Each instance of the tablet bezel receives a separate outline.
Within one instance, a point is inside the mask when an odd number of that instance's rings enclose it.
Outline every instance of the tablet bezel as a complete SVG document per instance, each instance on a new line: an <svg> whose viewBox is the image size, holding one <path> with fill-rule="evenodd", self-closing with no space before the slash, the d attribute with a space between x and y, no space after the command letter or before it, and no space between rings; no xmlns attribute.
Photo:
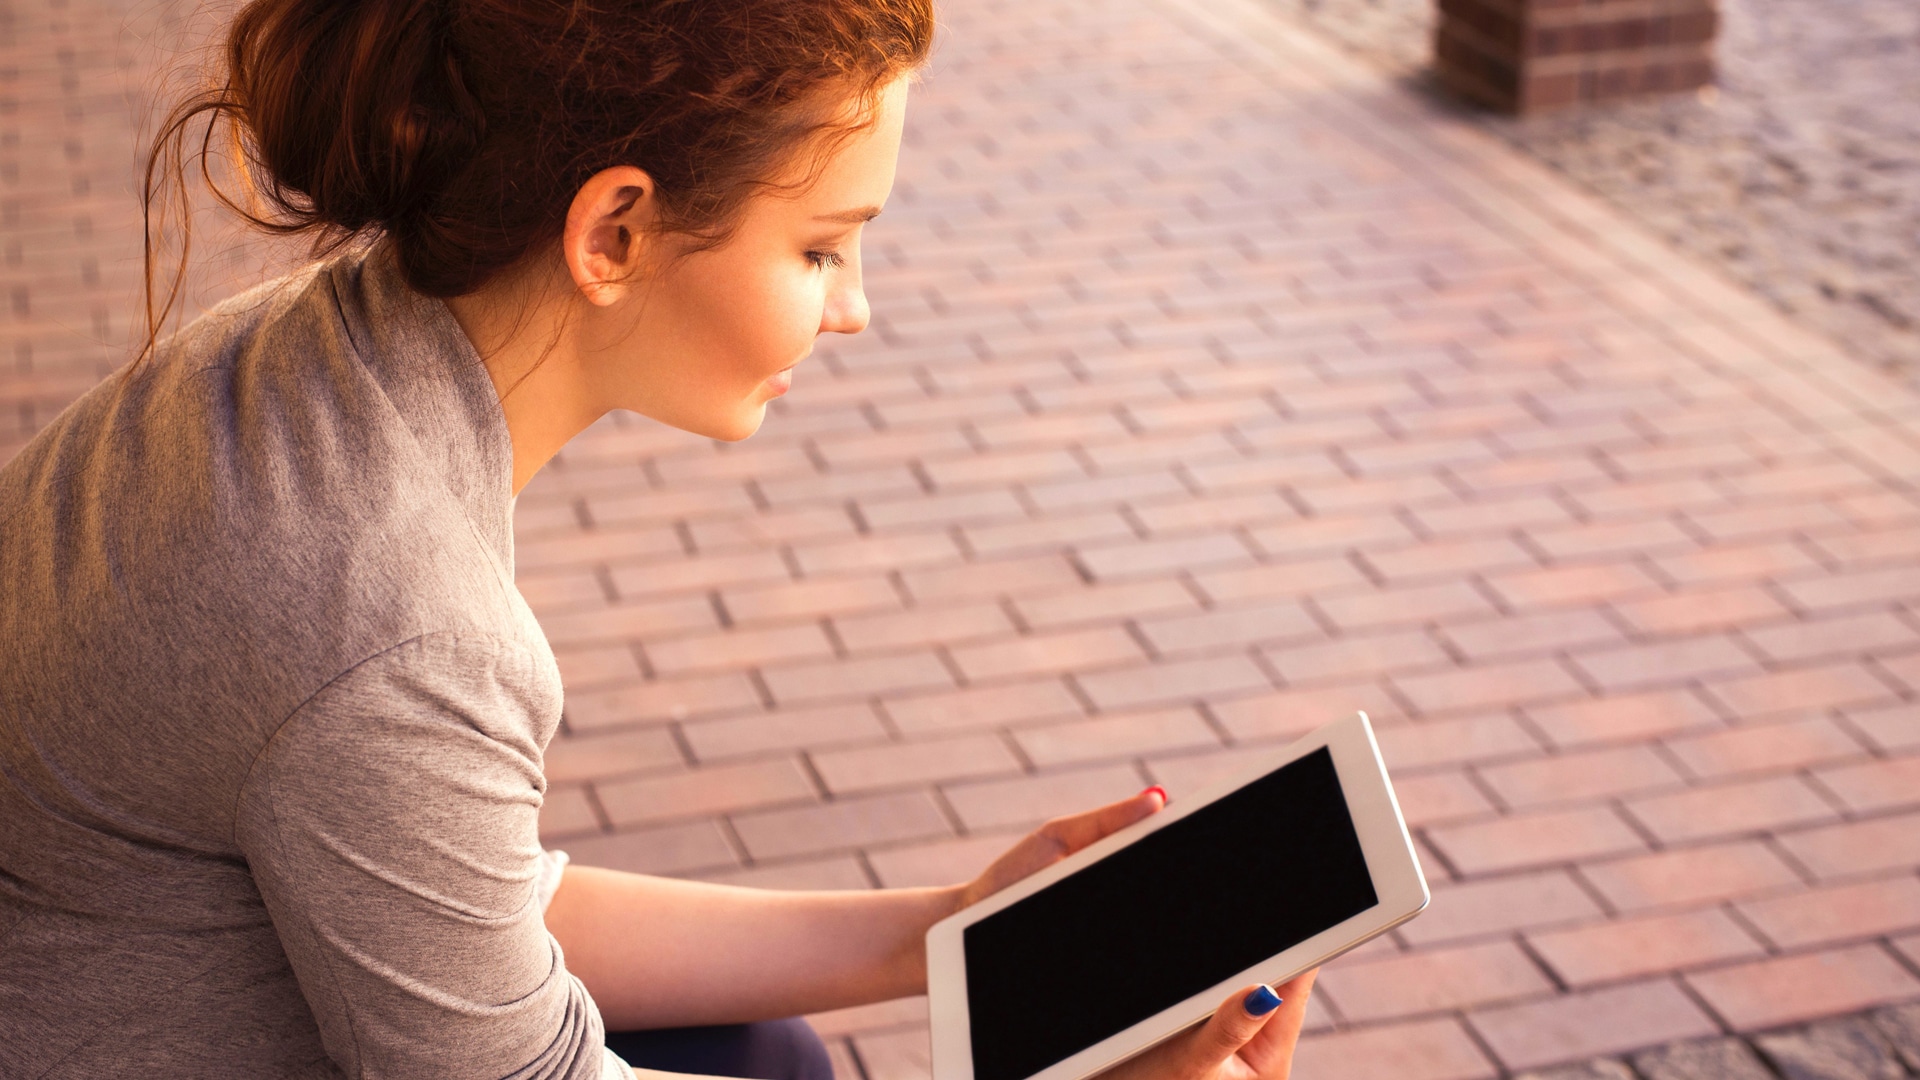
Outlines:
<svg viewBox="0 0 1920 1080"><path fill-rule="evenodd" d="M963 936L965 928L1134 842L1201 810L1222 797L1323 746L1329 749L1378 900L1377 905L1026 1078L1030 1080L1079 1080L1143 1051L1210 1014L1231 991L1253 982L1280 983L1414 917L1431 898L1366 714L1361 713L1321 726L1280 751L1265 753L1241 770L932 926L926 937L934 1080L973 1080Z"/></svg>

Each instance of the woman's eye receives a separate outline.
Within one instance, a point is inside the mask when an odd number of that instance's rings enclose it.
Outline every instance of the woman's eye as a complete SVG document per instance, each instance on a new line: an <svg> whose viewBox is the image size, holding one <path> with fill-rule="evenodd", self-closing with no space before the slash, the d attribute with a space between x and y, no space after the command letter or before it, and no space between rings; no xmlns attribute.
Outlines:
<svg viewBox="0 0 1920 1080"><path fill-rule="evenodd" d="M844 261L840 253L828 251L810 251L806 253L807 259L818 269L836 269L842 266Z"/></svg>

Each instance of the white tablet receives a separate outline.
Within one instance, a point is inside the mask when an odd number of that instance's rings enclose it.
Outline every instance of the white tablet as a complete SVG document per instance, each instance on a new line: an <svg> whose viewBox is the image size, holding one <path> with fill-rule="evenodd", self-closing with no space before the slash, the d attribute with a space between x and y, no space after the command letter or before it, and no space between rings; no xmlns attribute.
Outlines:
<svg viewBox="0 0 1920 1080"><path fill-rule="evenodd" d="M1281 983L1411 918L1427 905L1429 893L1365 713L1327 725L1232 776L934 925L927 937L934 1079L939 1080L1078 1080L1140 1052L1210 1014L1236 988L1254 982Z"/></svg>

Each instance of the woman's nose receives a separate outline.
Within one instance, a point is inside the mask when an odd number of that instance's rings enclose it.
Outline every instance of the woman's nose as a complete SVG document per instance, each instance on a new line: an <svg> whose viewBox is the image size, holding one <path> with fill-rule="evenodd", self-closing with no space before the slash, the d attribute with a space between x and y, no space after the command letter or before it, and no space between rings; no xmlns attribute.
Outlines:
<svg viewBox="0 0 1920 1080"><path fill-rule="evenodd" d="M820 329L821 333L857 334L867 327L871 315L860 274L856 272L842 274L842 280L836 283L827 296Z"/></svg>

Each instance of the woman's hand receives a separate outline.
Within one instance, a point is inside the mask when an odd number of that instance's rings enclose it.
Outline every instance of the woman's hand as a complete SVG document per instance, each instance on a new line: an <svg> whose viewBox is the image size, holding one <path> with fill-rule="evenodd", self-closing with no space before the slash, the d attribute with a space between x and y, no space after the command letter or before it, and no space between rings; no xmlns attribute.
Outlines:
<svg viewBox="0 0 1920 1080"><path fill-rule="evenodd" d="M1317 968L1271 990L1264 986L1249 987L1232 994L1207 1021L1102 1074L1098 1080L1287 1080Z"/></svg>
<svg viewBox="0 0 1920 1080"><path fill-rule="evenodd" d="M1003 854L976 878L961 889L955 910L963 909L1109 835L1157 812L1167 804L1166 790L1155 785L1130 798L1079 814L1052 819Z"/></svg>

